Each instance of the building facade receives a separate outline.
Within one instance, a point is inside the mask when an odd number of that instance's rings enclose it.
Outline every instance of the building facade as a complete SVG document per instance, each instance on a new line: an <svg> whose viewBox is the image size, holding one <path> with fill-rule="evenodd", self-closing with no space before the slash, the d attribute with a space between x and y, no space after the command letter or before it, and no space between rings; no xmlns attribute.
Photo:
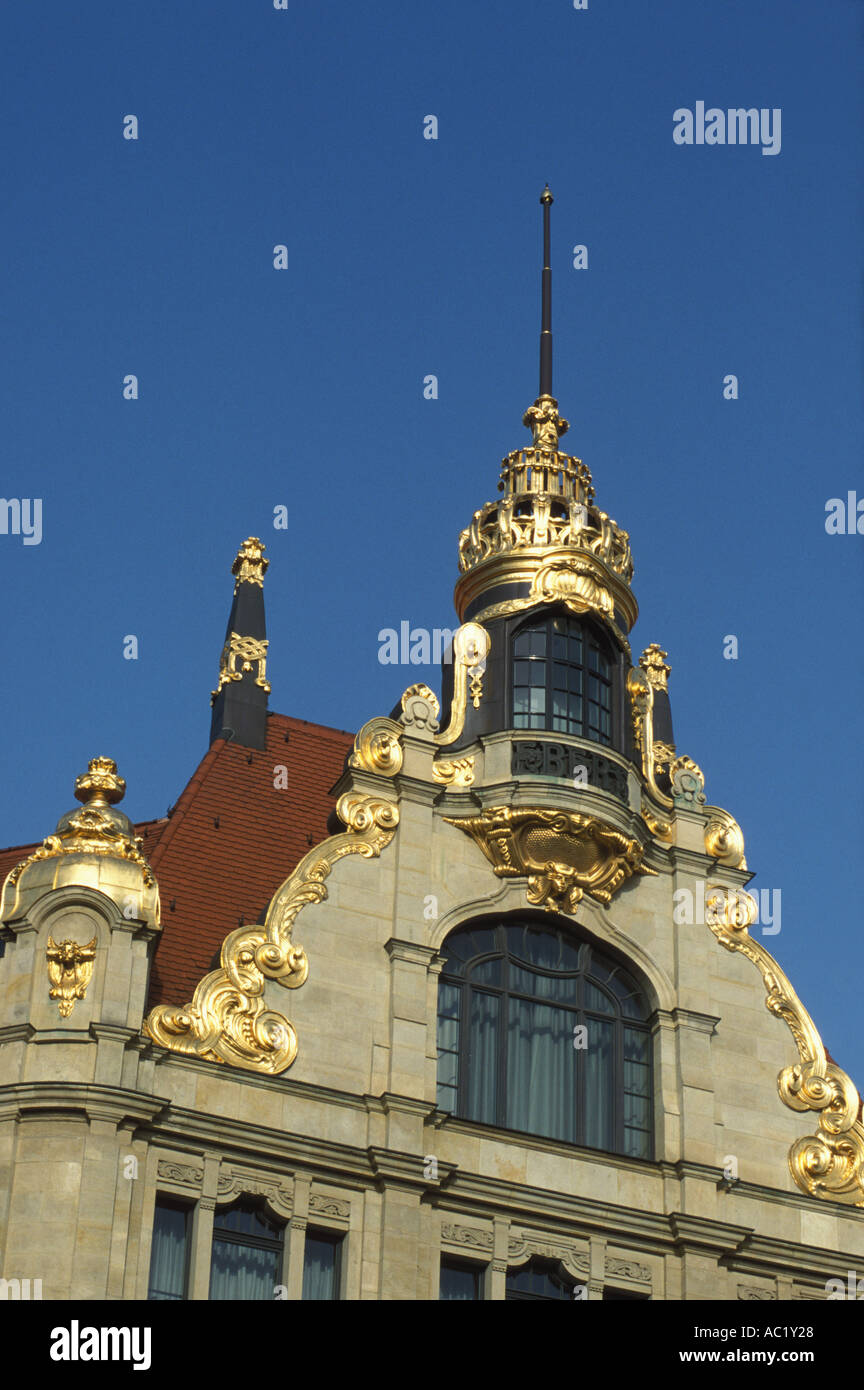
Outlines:
<svg viewBox="0 0 864 1390"><path fill-rule="evenodd" d="M567 428L551 390L548 230L539 395L523 418L533 440L503 460L498 500L480 507L459 540L458 627L442 668L442 697L416 683L354 736L270 712L264 603L265 546L250 537L234 560L234 595L212 708L211 745L169 816L135 826L118 807L126 788L111 759L95 757L74 788L79 803L43 842L0 854L0 1271L14 1297L28 1278L50 1299L693 1300L823 1299L864 1258L864 1140L857 1087L826 1053L816 1026L757 931L741 831L730 813L707 803L700 767L674 745L666 652L653 642L634 658L629 637L637 617L628 534L597 506L589 469L560 445Z"/></svg>

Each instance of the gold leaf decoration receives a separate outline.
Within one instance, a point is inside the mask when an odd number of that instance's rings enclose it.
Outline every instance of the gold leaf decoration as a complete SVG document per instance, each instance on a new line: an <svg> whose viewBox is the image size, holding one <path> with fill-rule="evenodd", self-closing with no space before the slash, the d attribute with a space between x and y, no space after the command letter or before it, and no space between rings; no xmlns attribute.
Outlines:
<svg viewBox="0 0 864 1390"><path fill-rule="evenodd" d="M375 798L355 798L349 792L339 803L351 828L310 851L273 897L263 925L237 929L227 936L221 948L220 968L205 976L196 987L192 1002L182 1008L166 1005L155 1006L144 1023L144 1033L168 1050L274 1075L286 1070L297 1057L297 1034L286 1016L264 1007L263 995L266 979L288 988L300 988L308 976L308 961L302 947L292 945L291 935L295 918L304 906L327 900L326 880L334 864L347 855L358 854L367 858L378 857L394 836L399 809Z"/></svg>
<svg viewBox="0 0 864 1390"><path fill-rule="evenodd" d="M796 1044L800 1061L783 1068L778 1077L778 1092L783 1103L796 1112L812 1111L819 1115L819 1132L796 1141L790 1148L788 1159L791 1175L798 1188L809 1195L849 1205L864 1206L864 1128L859 1118L860 1094L849 1076L828 1058L818 1030L781 967L761 943L751 938L748 928L756 920L757 908L754 898L742 891L711 883L706 890L706 922L721 945L728 950L741 952L760 970L767 992L765 1006L787 1024Z"/></svg>
<svg viewBox="0 0 864 1390"><path fill-rule="evenodd" d="M704 839L706 853L723 864L732 867L746 869L744 838L740 827L731 814L718 807L705 807L706 811L709 815L709 821L705 828Z"/></svg>
<svg viewBox="0 0 864 1390"><path fill-rule="evenodd" d="M46 951L47 965L50 982L49 998L59 999L59 1012L61 1017L66 1018L71 1014L76 1000L84 999L93 972L97 942L96 936L83 945L71 939L62 940L58 945L49 934Z"/></svg>
<svg viewBox="0 0 864 1390"><path fill-rule="evenodd" d="M527 901L553 911L574 912L585 892L606 905L625 880L636 873L652 874L656 872L642 863L643 847L593 816L536 808L489 807L476 817L445 820L470 836L480 848L498 877L527 877Z"/></svg>
<svg viewBox="0 0 864 1390"><path fill-rule="evenodd" d="M368 721L355 736L354 750L349 761L349 767L389 777L396 776L401 769L403 758L401 741L402 727L395 721L385 716L378 716Z"/></svg>

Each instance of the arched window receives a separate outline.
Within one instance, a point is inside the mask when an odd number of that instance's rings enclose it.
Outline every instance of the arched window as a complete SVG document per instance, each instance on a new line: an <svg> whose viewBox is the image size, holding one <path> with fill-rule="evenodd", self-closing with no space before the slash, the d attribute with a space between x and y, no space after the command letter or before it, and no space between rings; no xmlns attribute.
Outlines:
<svg viewBox="0 0 864 1390"><path fill-rule="evenodd" d="M513 637L512 654L512 727L518 729L542 729L572 734L606 745L612 744L613 673L614 665L605 642L590 625L572 617L552 614L517 630Z"/></svg>
<svg viewBox="0 0 864 1390"><path fill-rule="evenodd" d="M273 1300L275 1287L280 1283L283 1258L284 1224L273 1220L261 1200L251 1197L244 1197L229 1208L217 1209L214 1219L210 1287L210 1300Z"/></svg>
<svg viewBox="0 0 864 1390"><path fill-rule="evenodd" d="M584 1292L559 1262L534 1257L524 1268L507 1270L505 1300L516 1301L572 1301L577 1289Z"/></svg>
<svg viewBox="0 0 864 1390"><path fill-rule="evenodd" d="M534 919L505 920L462 927L449 936L441 949L446 958L439 984L438 1053L438 1106L458 1117L641 1158L652 1157L651 1045L648 1003L625 968L567 929Z"/></svg>

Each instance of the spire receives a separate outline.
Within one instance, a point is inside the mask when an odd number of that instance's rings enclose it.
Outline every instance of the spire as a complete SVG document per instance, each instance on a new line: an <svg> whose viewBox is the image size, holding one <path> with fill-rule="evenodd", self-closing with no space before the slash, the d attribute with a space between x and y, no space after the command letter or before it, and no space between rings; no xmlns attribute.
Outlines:
<svg viewBox="0 0 864 1390"><path fill-rule="evenodd" d="M498 488L504 497L477 510L470 525L459 537L459 578L454 597L460 620L480 623L506 617L546 603L564 603L573 613L591 612L609 628L615 641L629 654L628 635L639 612L630 586L633 570L628 534L595 504L595 493L590 471L581 460L564 452L560 440L569 428L552 393L551 268L550 223L553 195L547 185L540 197L544 220L539 396L522 417L533 436L531 445L511 452L503 459Z"/></svg>
<svg viewBox="0 0 864 1390"><path fill-rule="evenodd" d="M258 538L250 537L243 543L231 567L235 579L234 596L221 657L218 687L211 695L212 713L210 743L223 736L246 747L264 749L266 744L267 698L271 688L266 677L267 640L262 580L270 562L262 555L265 547Z"/></svg>
<svg viewBox="0 0 864 1390"><path fill-rule="evenodd" d="M540 199L543 209L543 264L541 284L541 317L539 391L538 399L523 415L523 424L532 430L534 448L557 453L559 439L569 428L568 422L559 415L557 401L552 394L552 353L553 341L551 327L551 256L550 209L554 199L547 183Z"/></svg>
<svg viewBox="0 0 864 1390"><path fill-rule="evenodd" d="M544 260L542 272L542 299L541 322L539 396L552 396L552 351L551 306L550 221L550 209L554 199L547 183L544 191L540 198L543 210Z"/></svg>

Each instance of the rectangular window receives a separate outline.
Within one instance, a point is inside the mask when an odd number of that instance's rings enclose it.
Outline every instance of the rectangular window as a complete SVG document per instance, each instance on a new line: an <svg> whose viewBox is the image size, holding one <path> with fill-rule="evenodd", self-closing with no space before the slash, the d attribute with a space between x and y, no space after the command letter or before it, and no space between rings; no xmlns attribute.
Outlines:
<svg viewBox="0 0 864 1390"><path fill-rule="evenodd" d="M308 1229L305 1242L302 1299L309 1301L337 1301L340 1295L341 1255L343 1236L329 1231Z"/></svg>
<svg viewBox="0 0 864 1390"><path fill-rule="evenodd" d="M482 1299L482 1271L478 1266L447 1257L442 1256L440 1268L440 1281L439 1300L444 1301L476 1301Z"/></svg>
<svg viewBox="0 0 864 1390"><path fill-rule="evenodd" d="M181 1301L187 1299L189 1232L192 1207L188 1204L167 1196L157 1195L154 1218L148 1293L147 1300L172 1300Z"/></svg>

